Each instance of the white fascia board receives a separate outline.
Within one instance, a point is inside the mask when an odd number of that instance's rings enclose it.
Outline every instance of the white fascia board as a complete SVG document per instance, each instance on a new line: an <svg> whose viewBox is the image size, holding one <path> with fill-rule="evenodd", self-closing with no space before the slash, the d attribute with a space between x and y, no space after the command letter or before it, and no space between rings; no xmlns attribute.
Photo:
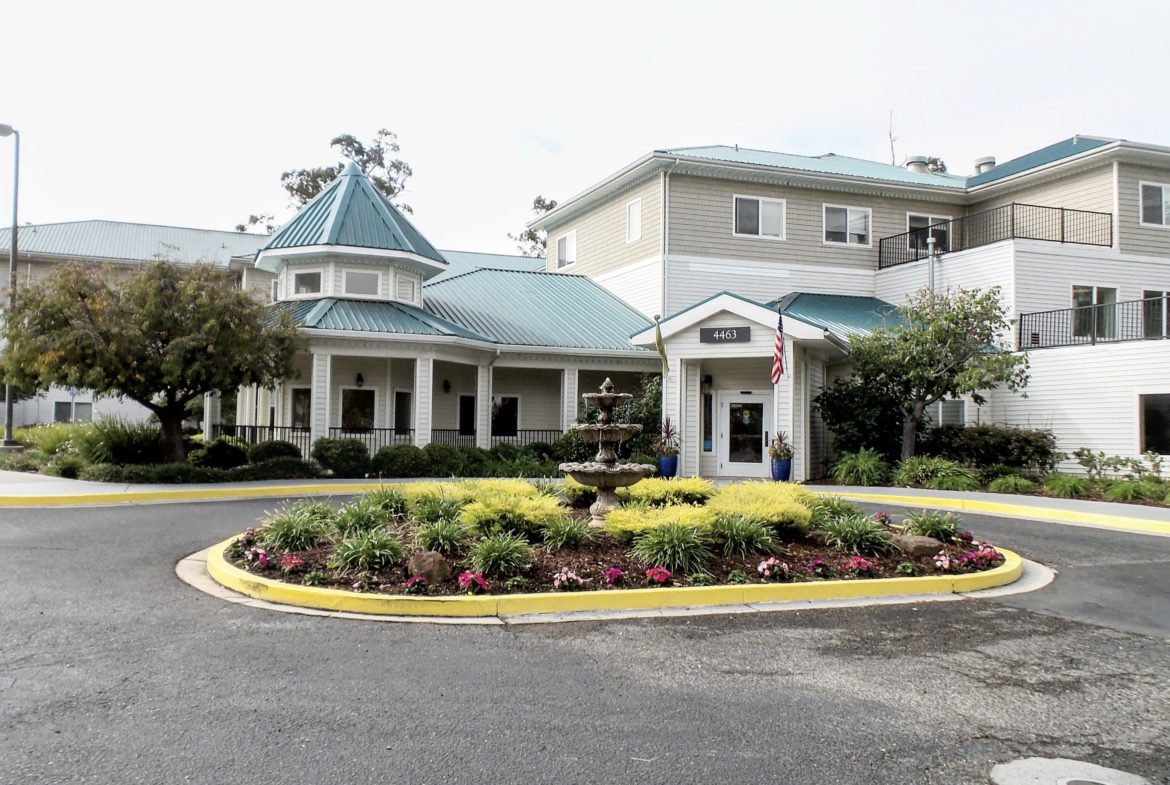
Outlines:
<svg viewBox="0 0 1170 785"><path fill-rule="evenodd" d="M447 265L411 252L337 245L315 245L290 248L260 250L256 258L256 268L272 272L278 272L281 264L292 258L307 256L354 256L405 262L416 265L425 271L437 274L448 269Z"/></svg>
<svg viewBox="0 0 1170 785"><path fill-rule="evenodd" d="M731 295L723 294L704 302L660 323L664 341L704 320L720 313L731 313L775 330L777 322L777 311L752 303ZM789 317L790 326L786 323L785 334L793 339L808 340L816 340L825 338L826 331L821 327L807 323L794 317ZM653 346L655 342L655 329L651 327L631 337L631 343L636 345Z"/></svg>
<svg viewBox="0 0 1170 785"><path fill-rule="evenodd" d="M583 209L594 201L593 197L603 193L606 197L612 192L616 192L627 179L637 179L639 170L648 165L661 166L662 156L656 153L651 153L643 156L627 166L566 200L555 208L529 222L526 228L546 231L550 225L572 216L579 207Z"/></svg>
<svg viewBox="0 0 1170 785"><path fill-rule="evenodd" d="M360 331L334 330L327 330L303 327L298 329L309 338L319 337L324 338L368 340L390 343L404 342L440 345L452 345L494 351L498 348L496 344L457 336L440 336L402 333L391 333Z"/></svg>
<svg viewBox="0 0 1170 785"><path fill-rule="evenodd" d="M660 361L656 355L640 349L619 350L557 347L527 346L502 344L497 347L500 352L506 352L512 354L552 354L585 357L595 357L620 358Z"/></svg>

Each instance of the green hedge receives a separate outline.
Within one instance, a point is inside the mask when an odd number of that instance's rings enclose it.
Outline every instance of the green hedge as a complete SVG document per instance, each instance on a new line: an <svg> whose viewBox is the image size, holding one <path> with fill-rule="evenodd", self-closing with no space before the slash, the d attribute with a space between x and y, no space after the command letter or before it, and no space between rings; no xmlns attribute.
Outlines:
<svg viewBox="0 0 1170 785"><path fill-rule="evenodd" d="M231 482L288 479L310 479L320 476L320 470L316 465L300 459L286 458L277 458L272 460L242 466L229 470L210 468L178 463L137 465L91 464L80 469L78 479L114 483L149 484L175 484Z"/></svg>
<svg viewBox="0 0 1170 785"><path fill-rule="evenodd" d="M1050 471L1064 457L1057 449L1055 437L1051 431L1044 429L1031 429L991 425L972 425L964 426L944 425L927 429L921 436L918 454L946 458L969 467L982 468L998 465L1027 470L1040 474Z"/></svg>

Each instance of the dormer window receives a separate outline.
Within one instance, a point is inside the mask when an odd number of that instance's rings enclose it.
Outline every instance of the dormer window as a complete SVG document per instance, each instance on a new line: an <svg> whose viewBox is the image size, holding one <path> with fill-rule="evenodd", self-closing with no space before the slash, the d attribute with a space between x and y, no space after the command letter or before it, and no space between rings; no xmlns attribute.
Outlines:
<svg viewBox="0 0 1170 785"><path fill-rule="evenodd" d="M380 293L381 283L381 273L350 270L346 270L344 274L344 288L346 294L362 296L376 296Z"/></svg>
<svg viewBox="0 0 1170 785"><path fill-rule="evenodd" d="M314 272L296 272L293 276L293 293L297 296L304 296L322 293L322 274L319 270Z"/></svg>
<svg viewBox="0 0 1170 785"><path fill-rule="evenodd" d="M415 300L415 282L413 279L399 276L397 283L397 299L400 301L413 303Z"/></svg>

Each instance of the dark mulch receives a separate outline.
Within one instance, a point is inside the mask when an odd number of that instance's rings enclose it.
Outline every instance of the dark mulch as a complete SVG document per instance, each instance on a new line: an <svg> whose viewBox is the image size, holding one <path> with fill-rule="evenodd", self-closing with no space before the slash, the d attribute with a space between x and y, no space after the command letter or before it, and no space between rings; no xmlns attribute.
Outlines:
<svg viewBox="0 0 1170 785"><path fill-rule="evenodd" d="M524 585L509 585L507 579L516 576L486 576L491 594L505 594L553 591L553 577L564 567L575 573L584 581L582 589L608 589L603 572L615 566L625 574L619 587L640 588L648 585L645 575L648 566L631 555L628 545L603 532L596 532L581 549L562 549L550 554L538 545L533 547L530 568L521 574ZM390 594L405 594L404 582L411 577L404 566L348 577L336 576L326 567L331 549L327 546L295 554L304 559L304 565L286 576L279 567L280 553L269 553L270 565L264 568L226 553L230 562L255 574L302 584L307 573L320 569L327 579L314 585ZM852 579L842 566L849 555L806 538L782 543L775 556L789 566L793 582L818 580L808 572L808 566L818 559L827 564L836 578ZM748 557L722 555L717 546L707 567L711 584L725 584L733 571L741 571L750 583L767 583L757 574L757 567L769 554L755 554ZM896 554L865 557L873 563L877 578L897 577L897 567L903 563L912 563L921 575L945 574L933 564L933 556L918 557ZM447 596L462 594L455 578L461 571L471 569L463 555L450 557L453 569L452 578L427 588L426 595ZM954 559L969 549L961 545L946 545L943 549ZM673 585L705 585L685 575L675 575Z"/></svg>

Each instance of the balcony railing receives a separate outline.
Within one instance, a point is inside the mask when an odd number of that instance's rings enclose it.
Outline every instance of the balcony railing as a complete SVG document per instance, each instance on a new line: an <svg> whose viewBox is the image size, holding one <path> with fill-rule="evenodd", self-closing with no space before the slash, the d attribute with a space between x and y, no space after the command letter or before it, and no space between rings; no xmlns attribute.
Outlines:
<svg viewBox="0 0 1170 785"><path fill-rule="evenodd" d="M1146 340L1158 340L1170 338L1170 298L1165 296L1153 298L1022 314L1018 320L1017 345L1021 351L1025 350Z"/></svg>
<svg viewBox="0 0 1170 785"><path fill-rule="evenodd" d="M329 438L342 438L355 439L363 442L367 447L372 455L382 448L395 444L412 444L414 431L409 429L404 430L389 428L349 429L338 427L331 427L328 431Z"/></svg>
<svg viewBox="0 0 1170 785"><path fill-rule="evenodd" d="M212 438L224 436L234 437L248 444L256 444L261 442L277 440L290 442L298 447L305 458L309 457L311 446L310 429L306 427L247 425L230 425L214 424L211 429Z"/></svg>
<svg viewBox="0 0 1170 785"><path fill-rule="evenodd" d="M1112 214L1017 203L1013 203L882 239L879 243L879 270L924 259L928 256L928 238L934 236L938 253L957 252L1009 239L1024 239L1107 247L1112 245Z"/></svg>

